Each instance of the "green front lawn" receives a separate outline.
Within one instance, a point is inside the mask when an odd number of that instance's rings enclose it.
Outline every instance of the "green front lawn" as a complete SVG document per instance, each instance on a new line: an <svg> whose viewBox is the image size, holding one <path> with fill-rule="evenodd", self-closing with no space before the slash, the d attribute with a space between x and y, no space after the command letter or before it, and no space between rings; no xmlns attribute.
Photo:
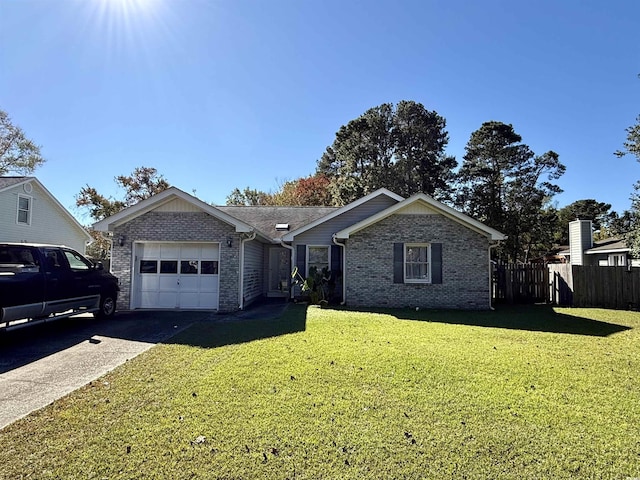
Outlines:
<svg viewBox="0 0 640 480"><path fill-rule="evenodd" d="M197 324L168 343L154 348L106 376L0 431L0 478L176 478L313 479L354 478L640 478L640 313L591 309L507 308L485 313L410 311L371 313L291 306L283 318L273 321Z"/></svg>

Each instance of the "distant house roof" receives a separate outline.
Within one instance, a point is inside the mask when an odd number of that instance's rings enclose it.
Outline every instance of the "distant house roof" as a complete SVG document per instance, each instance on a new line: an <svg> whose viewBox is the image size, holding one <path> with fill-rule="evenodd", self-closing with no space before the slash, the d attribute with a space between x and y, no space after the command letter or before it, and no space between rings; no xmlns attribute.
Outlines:
<svg viewBox="0 0 640 480"><path fill-rule="evenodd" d="M280 239L291 231L296 230L318 219L327 216L340 208L336 207L305 207L259 206L218 206L217 209L248 224L252 225L266 236L276 240ZM277 224L287 224L289 229L285 229L283 225L281 229L276 229Z"/></svg>
<svg viewBox="0 0 640 480"><path fill-rule="evenodd" d="M32 180L36 179L34 177L16 176L10 176L6 177L0 177L0 191L18 184Z"/></svg>
<svg viewBox="0 0 640 480"><path fill-rule="evenodd" d="M585 254L594 254L617 253L623 253L631 251L623 238L613 237L608 239L597 240L593 242L593 247L584 251ZM557 254L566 256L570 255L570 250L565 245L564 249Z"/></svg>
<svg viewBox="0 0 640 480"><path fill-rule="evenodd" d="M585 251L586 254L613 253L622 253L627 252L630 250L623 239L619 238L610 238L601 240L597 241L594 241L594 245L592 248Z"/></svg>

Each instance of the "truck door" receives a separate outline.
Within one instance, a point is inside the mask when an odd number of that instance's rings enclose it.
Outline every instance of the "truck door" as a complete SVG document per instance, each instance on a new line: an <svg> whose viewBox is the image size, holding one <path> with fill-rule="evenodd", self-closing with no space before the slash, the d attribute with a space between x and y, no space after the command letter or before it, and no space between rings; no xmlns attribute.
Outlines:
<svg viewBox="0 0 640 480"><path fill-rule="evenodd" d="M46 280L46 299L48 303L58 303L62 300L72 297L74 293L72 273L62 251L58 248L46 247L43 249L44 259L44 265Z"/></svg>
<svg viewBox="0 0 640 480"><path fill-rule="evenodd" d="M99 296L101 285L99 274L91 263L78 253L72 250L64 249L63 252L71 270L72 274L72 279L73 297L77 298L91 296Z"/></svg>

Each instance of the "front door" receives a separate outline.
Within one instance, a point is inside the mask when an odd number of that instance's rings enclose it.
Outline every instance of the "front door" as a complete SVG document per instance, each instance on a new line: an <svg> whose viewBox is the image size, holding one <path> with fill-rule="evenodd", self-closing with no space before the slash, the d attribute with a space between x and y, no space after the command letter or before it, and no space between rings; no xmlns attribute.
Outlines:
<svg viewBox="0 0 640 480"><path fill-rule="evenodd" d="M284 297L288 295L291 275L290 260L290 251L287 249L278 247L270 248L269 255L269 280L268 296L273 297L283 296Z"/></svg>

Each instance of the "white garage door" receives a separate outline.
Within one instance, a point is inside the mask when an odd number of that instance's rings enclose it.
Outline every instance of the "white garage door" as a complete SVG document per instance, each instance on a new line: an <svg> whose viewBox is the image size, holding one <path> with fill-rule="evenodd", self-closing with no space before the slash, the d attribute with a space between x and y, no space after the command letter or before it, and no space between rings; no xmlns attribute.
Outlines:
<svg viewBox="0 0 640 480"><path fill-rule="evenodd" d="M139 308L217 309L219 304L219 243L191 243L187 244L171 243L138 243L136 247L136 277L134 307Z"/></svg>

